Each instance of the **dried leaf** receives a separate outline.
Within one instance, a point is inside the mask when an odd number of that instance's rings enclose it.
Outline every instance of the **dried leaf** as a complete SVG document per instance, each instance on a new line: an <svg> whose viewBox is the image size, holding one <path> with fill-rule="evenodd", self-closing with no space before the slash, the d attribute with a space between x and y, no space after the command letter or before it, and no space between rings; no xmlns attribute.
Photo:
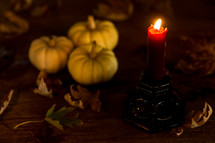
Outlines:
<svg viewBox="0 0 215 143"><path fill-rule="evenodd" d="M182 39L184 41L187 43L187 47L188 47L185 53L185 57L182 59L180 59L175 68L187 74L198 74L202 76L206 76L214 73L215 71L215 44L213 41L211 42L204 36L205 37L198 38L194 38L183 36Z"/></svg>
<svg viewBox="0 0 215 143"><path fill-rule="evenodd" d="M40 71L38 75L36 81L36 85L37 83L38 87L41 81L41 79L44 79L45 83L46 83L48 88L52 88L61 86L62 85L62 81L59 79L53 79L49 78L49 77L46 71L45 70L41 70L43 71Z"/></svg>
<svg viewBox="0 0 215 143"><path fill-rule="evenodd" d="M33 1L34 0L10 0L10 7L16 12L17 12L29 9L32 5Z"/></svg>
<svg viewBox="0 0 215 143"><path fill-rule="evenodd" d="M98 8L93 10L94 14L100 17L105 18L112 20L118 21L122 21L127 19L132 15L134 7L133 6L133 2L132 4L131 0L107 0L106 3L98 3Z"/></svg>
<svg viewBox="0 0 215 143"><path fill-rule="evenodd" d="M45 70L41 70L43 71L40 71L37 77L36 82L37 86L39 86L42 79L46 81L48 79L48 75L46 71Z"/></svg>
<svg viewBox="0 0 215 143"><path fill-rule="evenodd" d="M0 37L5 38L11 38L22 34L27 32L29 28L29 25L27 21L18 16L12 12L11 11L7 11L1 16L0 14Z"/></svg>
<svg viewBox="0 0 215 143"><path fill-rule="evenodd" d="M176 128L173 128L171 131L171 133L176 135L179 136L183 133L183 129L184 127L189 128L195 128L201 126L207 122L211 115L213 111L211 106L210 106L206 101L203 109L198 111L194 111L194 110L188 113L185 118L185 123L183 125Z"/></svg>
<svg viewBox="0 0 215 143"><path fill-rule="evenodd" d="M195 128L200 126L206 123L210 117L213 111L211 106L206 102L205 101L205 105L202 111L193 111L186 116L185 119L186 120L184 125L182 126L190 128Z"/></svg>
<svg viewBox="0 0 215 143"><path fill-rule="evenodd" d="M34 93L45 96L51 98L53 98L52 89L49 90L47 87L46 83L44 82L43 78L42 78L38 87L39 88L35 88L34 91Z"/></svg>
<svg viewBox="0 0 215 143"><path fill-rule="evenodd" d="M84 109L83 102L80 100L73 100L71 99L71 95L70 94L66 94L64 97L67 102L71 105L75 107L77 107L83 109Z"/></svg>
<svg viewBox="0 0 215 143"><path fill-rule="evenodd" d="M61 6L62 5L62 1L60 0L11 0L10 7L11 7L13 11L17 12L21 12L30 14L30 16L37 17L44 15L50 12L54 12L58 10Z"/></svg>
<svg viewBox="0 0 215 143"><path fill-rule="evenodd" d="M14 90L11 90L8 95L4 98L3 105L0 106L0 116L2 114L7 107L11 100Z"/></svg>
<svg viewBox="0 0 215 143"><path fill-rule="evenodd" d="M32 9L30 13L32 15L30 16L37 17L41 16L48 10L48 6L46 5L40 5L42 6L38 6Z"/></svg>
<svg viewBox="0 0 215 143"><path fill-rule="evenodd" d="M78 85L76 90L75 85L71 85L70 88L71 93L74 98L76 99L80 99L85 105L89 103L90 102L88 102L93 95L92 94L92 93L85 88L79 85Z"/></svg>
<svg viewBox="0 0 215 143"><path fill-rule="evenodd" d="M78 84L76 88L75 85L71 85L70 88L71 92L71 96L70 94L66 94L64 97L65 99L70 105L83 109L90 105L92 110L98 112L101 110L101 105L102 105L100 100L99 99L100 92L98 89L96 93L93 93L86 89L87 88L82 87L79 85ZM73 97L74 99L71 98Z"/></svg>
<svg viewBox="0 0 215 143"><path fill-rule="evenodd" d="M52 78L54 79L49 78L49 77L46 71L45 70L41 70L43 71L40 71L37 77L36 82L36 83L38 87L38 89L35 89L34 92L35 93L45 96L52 98L53 96L53 92L57 92L57 90L61 89L59 88L62 84L62 81L59 79L58 78L56 79Z"/></svg>
<svg viewBox="0 0 215 143"><path fill-rule="evenodd" d="M63 130L63 125L60 124L60 121L51 119L52 118L45 118L46 121L51 124L57 128L61 130Z"/></svg>
<svg viewBox="0 0 215 143"><path fill-rule="evenodd" d="M174 128L171 130L171 134L173 134L179 136L183 133L183 127L181 126Z"/></svg>
<svg viewBox="0 0 215 143"><path fill-rule="evenodd" d="M77 118L77 113L75 117L76 118L65 118L65 115L69 113L74 111L75 108L70 107L66 108L68 107L63 107L57 111L55 113L54 110L56 105L54 104L47 112L45 119L45 121L46 121L51 124L57 128L61 130L63 130L63 126L73 127L71 126L74 125L79 125L84 123L78 119Z"/></svg>
<svg viewBox="0 0 215 143"><path fill-rule="evenodd" d="M60 8L62 4L62 0L45 0L37 1L39 0L34 0L33 6L32 6L30 10L30 14L31 16L36 17L42 16L49 13L57 12Z"/></svg>
<svg viewBox="0 0 215 143"><path fill-rule="evenodd" d="M71 127L74 125L80 125L84 123L82 121L78 119L78 115L80 114L76 113L73 118L65 118L65 116L69 113L74 111L76 109L71 107L66 108L68 107L63 107L57 111L54 112L54 110L56 106L55 104L49 109L48 110L44 119L43 120L35 121L26 121L19 124L14 127L14 129L16 129L21 126L26 124L33 123L40 123L45 121L52 125L61 130L63 130L63 128L64 126Z"/></svg>

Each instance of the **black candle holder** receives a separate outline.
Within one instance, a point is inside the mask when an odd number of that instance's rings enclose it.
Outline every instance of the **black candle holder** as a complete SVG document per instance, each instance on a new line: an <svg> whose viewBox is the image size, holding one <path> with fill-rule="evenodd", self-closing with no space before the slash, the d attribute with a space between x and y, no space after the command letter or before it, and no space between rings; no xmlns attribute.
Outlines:
<svg viewBox="0 0 215 143"><path fill-rule="evenodd" d="M184 120L184 115L185 103L181 95L172 87L170 82L171 80L169 76L164 76L161 80L155 81L150 80L147 75L143 73L141 77L140 81L135 91L129 94L126 102L123 114L123 119L128 122L132 124L142 128L151 133L153 133L169 129L183 124Z"/></svg>

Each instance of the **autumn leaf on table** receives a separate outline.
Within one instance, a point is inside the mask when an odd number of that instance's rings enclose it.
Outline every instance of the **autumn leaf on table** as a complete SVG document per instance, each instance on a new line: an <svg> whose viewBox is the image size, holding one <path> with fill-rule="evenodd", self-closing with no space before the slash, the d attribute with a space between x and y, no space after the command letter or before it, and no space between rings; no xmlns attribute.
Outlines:
<svg viewBox="0 0 215 143"><path fill-rule="evenodd" d="M175 135L179 136L183 133L183 129L184 127L187 128L194 128L204 125L208 120L212 114L213 111L211 106L206 102L205 103L204 108L201 110L196 111L194 110L187 114L187 116L185 118L185 122L182 126L172 129L172 133L177 134Z"/></svg>
<svg viewBox="0 0 215 143"><path fill-rule="evenodd" d="M57 86L61 86L62 85L62 81L61 80L57 78L53 79L50 78L45 70L41 70L43 71L40 71L38 75L36 81L36 85L37 83L38 87L41 81L41 79L44 79L45 83L46 83L48 88L53 88Z"/></svg>
<svg viewBox="0 0 215 143"><path fill-rule="evenodd" d="M41 79L40 83L37 89L36 87L34 90L34 93L45 96L51 98L53 98L52 89L49 90L47 87L46 82L45 84L44 79Z"/></svg>
<svg viewBox="0 0 215 143"><path fill-rule="evenodd" d="M16 12L17 12L29 9L32 5L33 0L10 0L10 5L11 9L15 11Z"/></svg>
<svg viewBox="0 0 215 143"><path fill-rule="evenodd" d="M54 104L47 112L45 119L48 122L57 128L61 130L63 130L63 126L72 127L74 125L78 125L83 124L83 122L77 119L78 115L77 113L75 116L75 118L65 118L64 116L70 112L72 112L76 109L72 107L63 107L57 111L55 113L54 110L56 105Z"/></svg>
<svg viewBox="0 0 215 143"><path fill-rule="evenodd" d="M11 11L8 11L4 12L0 12L0 38L3 39L12 38L25 33L28 31L29 27L29 23L24 19L20 17Z"/></svg>
<svg viewBox="0 0 215 143"><path fill-rule="evenodd" d="M196 111L191 111L185 118L185 122L183 126L186 127L191 128L195 128L201 126L206 123L212 114L213 111L211 106L206 102L205 103L204 108L202 110Z"/></svg>
<svg viewBox="0 0 215 143"><path fill-rule="evenodd" d="M6 95L3 101L3 103L4 104L0 105L0 116L2 114L7 107L10 102L14 91L12 89L7 96Z"/></svg>
<svg viewBox="0 0 215 143"><path fill-rule="evenodd" d="M106 2L102 3L98 3L98 7L97 8L93 10L94 14L100 17L105 18L112 20L118 21L122 21L127 19L132 15L134 7L132 2L130 1L132 0L107 0Z"/></svg>
<svg viewBox="0 0 215 143"><path fill-rule="evenodd" d="M70 127L70 128L74 126L72 125L80 125L84 123L82 121L78 119L79 114L77 113L72 117L74 118L66 118L65 116L69 113L73 112L76 109L72 107L65 107L65 106L60 109L56 111L54 111L56 106L56 104L53 104L55 105L51 105L53 106L48 110L44 119L39 121L29 121L23 122L15 126L14 129L16 129L20 126L27 124L32 123L44 122L45 121L59 129L62 130L64 129L64 126Z"/></svg>
<svg viewBox="0 0 215 143"><path fill-rule="evenodd" d="M38 17L44 15L48 13L57 11L61 6L62 5L62 1L60 0L11 0L10 2L10 6L13 11L18 12L28 13L32 16L34 17Z"/></svg>
<svg viewBox="0 0 215 143"><path fill-rule="evenodd" d="M175 69L187 74L196 74L201 76L205 76L213 74L215 71L215 42L212 40L208 40L211 39L211 36L203 35L201 36L190 37L188 36L182 36L181 38L184 44L187 48L185 52L185 57L179 60L177 64L176 65Z"/></svg>
<svg viewBox="0 0 215 143"><path fill-rule="evenodd" d="M46 71L45 70L41 70L43 71L40 71L36 80L36 85L37 83L38 88L35 88L34 93L44 96L51 98L53 98L53 91L55 87L58 87L62 85L62 84L61 80L57 79L54 80L50 79Z"/></svg>
<svg viewBox="0 0 215 143"><path fill-rule="evenodd" d="M71 85L70 88L71 92L71 96L70 94L66 94L64 97L65 99L70 105L83 109L90 105L92 110L98 112L100 112L102 103L101 102L99 99L100 92L98 89L95 94L91 92L85 88L79 85L77 85L77 88L75 85ZM73 96L73 100L72 98Z"/></svg>

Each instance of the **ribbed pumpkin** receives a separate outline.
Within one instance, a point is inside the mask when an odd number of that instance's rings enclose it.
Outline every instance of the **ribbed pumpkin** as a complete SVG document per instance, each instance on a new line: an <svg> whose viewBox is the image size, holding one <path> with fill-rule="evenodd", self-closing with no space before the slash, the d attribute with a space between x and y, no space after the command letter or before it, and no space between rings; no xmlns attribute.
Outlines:
<svg viewBox="0 0 215 143"><path fill-rule="evenodd" d="M107 81L111 79L117 71L118 67L118 62L116 57L113 51L111 50L97 45L96 42L92 42L94 43L82 45L76 48L70 55L68 63L68 69L74 80L75 80L79 83L85 85L90 85L99 83Z"/></svg>
<svg viewBox="0 0 215 143"><path fill-rule="evenodd" d="M107 21L94 20L93 16L88 16L88 21L86 22L79 22L70 27L68 34L68 37L70 37L76 46L79 46L83 44L88 44L94 42L92 41L96 41L97 44L100 45L105 48L111 49L111 50L115 48L118 42L118 32L116 28L112 22L105 20Z"/></svg>
<svg viewBox="0 0 215 143"><path fill-rule="evenodd" d="M70 52L73 48L74 47L72 41L67 38L63 36L52 36L51 38L46 36L44 36L37 39L33 40L30 46L29 53L29 55L28 55L31 62L37 69L42 70L46 70L47 73L56 73L62 69L67 65L68 56Z"/></svg>

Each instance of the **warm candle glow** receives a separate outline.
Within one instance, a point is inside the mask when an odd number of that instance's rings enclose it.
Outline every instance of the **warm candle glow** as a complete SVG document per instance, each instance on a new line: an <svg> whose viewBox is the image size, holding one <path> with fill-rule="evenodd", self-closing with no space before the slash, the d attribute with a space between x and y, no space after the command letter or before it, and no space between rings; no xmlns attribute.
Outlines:
<svg viewBox="0 0 215 143"><path fill-rule="evenodd" d="M161 19L158 19L154 25L154 29L160 30L161 24Z"/></svg>
<svg viewBox="0 0 215 143"><path fill-rule="evenodd" d="M158 19L155 24L150 26L148 29L148 38L147 57L147 64L148 66L147 73L150 79L155 80L160 80L164 77L166 73L165 66L166 45L166 38L167 28L164 29L161 25L161 19Z"/></svg>

